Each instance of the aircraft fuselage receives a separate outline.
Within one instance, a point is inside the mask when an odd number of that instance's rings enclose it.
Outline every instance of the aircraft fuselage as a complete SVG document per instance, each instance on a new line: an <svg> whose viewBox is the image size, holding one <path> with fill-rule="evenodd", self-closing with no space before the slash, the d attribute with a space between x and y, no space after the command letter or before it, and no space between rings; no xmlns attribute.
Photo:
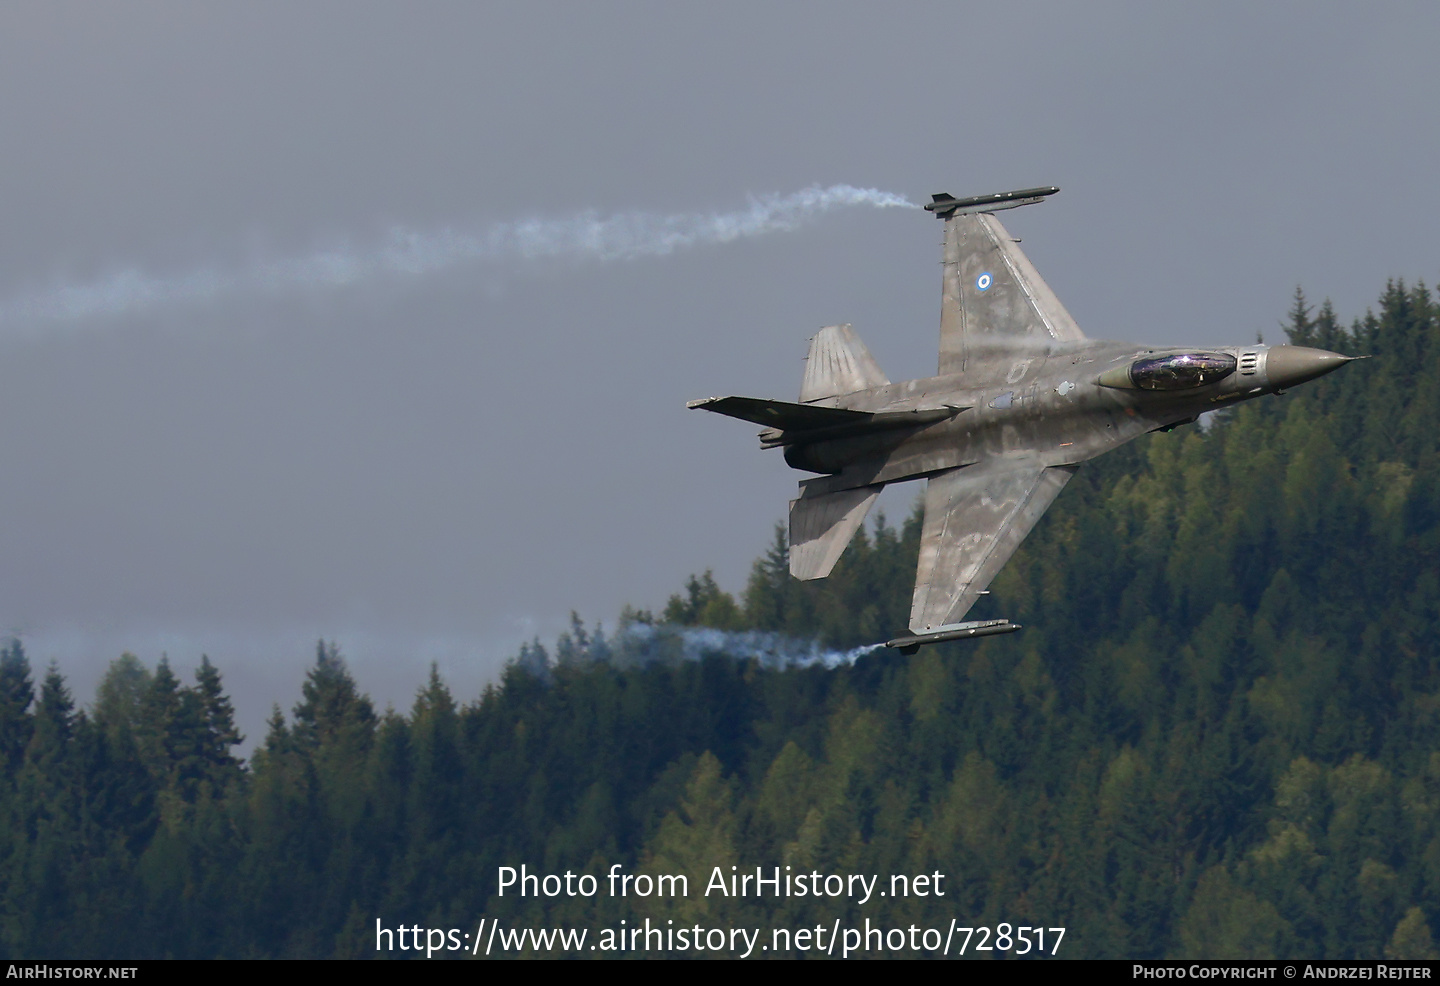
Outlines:
<svg viewBox="0 0 1440 986"><path fill-rule="evenodd" d="M850 325L825 326L812 340L798 402L731 396L691 401L689 406L761 424L763 447L782 447L789 466L820 475L802 480L789 515L790 573L803 581L827 577L886 484L925 478L924 511L908 634L887 642L905 652L927 643L1011 632L1019 627L1004 621L960 622L1082 463L1144 434L1197 420L1201 414L1310 380L1345 364L1349 356L1296 346L1149 347L1087 338L992 212L1039 202L1059 190L1051 186L961 199L938 193L927 207L945 222L938 375L891 384Z"/></svg>
<svg viewBox="0 0 1440 986"><path fill-rule="evenodd" d="M1343 365L1347 358L1323 351L1287 346L1145 348L1131 343L1087 341L1075 343L1055 342L1022 354L975 358L975 367L962 373L903 381L816 402L822 405L877 413L963 407L950 418L916 428L875 432L788 446L784 457L791 467L828 475L823 487L832 490L907 480L996 457L1023 457L1043 466L1076 465L1147 433L1194 421L1200 414L1278 391ZM1220 354L1234 360L1237 368L1212 383L1170 391L1144 390L1122 376L1136 361L1188 354ZM1120 386L1099 381L1122 377Z"/></svg>

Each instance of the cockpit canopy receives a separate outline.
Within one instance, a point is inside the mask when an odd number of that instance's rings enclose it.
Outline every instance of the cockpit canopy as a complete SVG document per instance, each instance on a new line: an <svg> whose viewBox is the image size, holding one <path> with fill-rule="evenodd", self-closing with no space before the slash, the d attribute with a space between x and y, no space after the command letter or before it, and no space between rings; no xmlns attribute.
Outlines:
<svg viewBox="0 0 1440 986"><path fill-rule="evenodd" d="M1184 353L1134 361L1130 368L1129 377L1134 386L1140 389L1155 391L1174 391L1194 388L1217 382L1235 371L1237 364L1235 356L1221 353Z"/></svg>

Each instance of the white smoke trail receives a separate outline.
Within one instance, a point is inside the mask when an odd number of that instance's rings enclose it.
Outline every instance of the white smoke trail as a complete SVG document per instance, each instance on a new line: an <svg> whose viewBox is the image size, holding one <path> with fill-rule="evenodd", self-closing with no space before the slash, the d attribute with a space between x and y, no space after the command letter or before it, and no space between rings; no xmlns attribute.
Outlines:
<svg viewBox="0 0 1440 986"><path fill-rule="evenodd" d="M766 667L796 667L821 666L832 669L852 663L860 657L884 647L883 642L842 651L822 648L817 642L802 640L767 631L727 631L703 627L670 628L679 637L683 659L698 660L711 653L743 659L755 659ZM626 629L632 633L641 629L639 624ZM654 627L643 628L655 632Z"/></svg>
<svg viewBox="0 0 1440 986"><path fill-rule="evenodd" d="M754 659L767 668L777 669L818 666L832 669L853 663L860 657L884 648L883 642L844 650L825 648L813 640L804 640L769 631L728 631L712 628L630 623L608 638L599 630L582 653L573 655L583 661L604 661L619 667L633 667L656 663L671 664L681 661L696 661L711 655L743 660Z"/></svg>
<svg viewBox="0 0 1440 986"><path fill-rule="evenodd" d="M229 269L211 266L171 275L154 275L133 268L88 283L64 284L0 304L0 327L129 315L172 305L214 302L228 296L274 295L305 288L342 288L381 277L418 277L465 265L511 259L569 258L608 261L664 256L701 245L725 243L791 229L828 211L846 206L913 207L903 196L873 188L816 185L785 195L773 194L751 199L748 207L732 212L685 214L622 213L603 218L591 211L559 219L532 219L496 224L477 231L393 229L382 241L367 247L327 250Z"/></svg>

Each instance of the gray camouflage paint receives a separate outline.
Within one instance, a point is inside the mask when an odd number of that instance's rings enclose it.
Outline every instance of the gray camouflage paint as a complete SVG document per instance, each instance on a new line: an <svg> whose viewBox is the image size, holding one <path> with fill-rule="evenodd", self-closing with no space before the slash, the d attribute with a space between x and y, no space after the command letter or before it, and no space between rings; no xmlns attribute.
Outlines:
<svg viewBox="0 0 1440 986"><path fill-rule="evenodd" d="M921 546L908 637L890 643L911 650L917 643L1015 629L1010 626L957 626L1082 463L1144 434L1195 421L1200 414L1315 378L1349 361L1349 356L1292 346L1154 347L1087 339L999 221L990 212L1038 201L1056 190L1050 187L962 201L941 195L928 207L945 221L939 374L891 384L849 325L825 327L812 341L799 406L719 397L690 404L771 426L760 434L767 448L783 444L788 465L823 475L800 482L800 496L790 504L791 573L802 580L828 576L884 484L927 479ZM1131 382L1129 368L1134 361L1197 352L1233 356L1237 369L1217 381L1177 391L1142 390ZM817 421L815 408L844 409L834 418Z"/></svg>

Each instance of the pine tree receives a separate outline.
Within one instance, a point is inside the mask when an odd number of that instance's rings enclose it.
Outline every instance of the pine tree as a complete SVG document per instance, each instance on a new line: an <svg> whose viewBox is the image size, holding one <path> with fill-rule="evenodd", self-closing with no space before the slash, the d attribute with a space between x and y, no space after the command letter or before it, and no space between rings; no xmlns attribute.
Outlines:
<svg viewBox="0 0 1440 986"><path fill-rule="evenodd" d="M123 733L135 738L143 731L148 699L153 683L153 677L135 655L125 652L111 663L97 687L94 707L94 718L113 740Z"/></svg>
<svg viewBox="0 0 1440 986"><path fill-rule="evenodd" d="M776 524L771 544L763 556L754 563L744 594L744 612L747 625L762 630L786 630L791 616L788 600L792 593L788 556L788 536L784 525Z"/></svg>
<svg viewBox="0 0 1440 986"><path fill-rule="evenodd" d="M78 718L68 687L53 663L43 679L34 717L34 728L17 781L14 856L8 862L6 939L13 953L42 956L63 954L73 912L71 885L80 874L82 842L79 830L82 816L78 779L80 765L73 745Z"/></svg>
<svg viewBox="0 0 1440 986"><path fill-rule="evenodd" d="M36 708L33 733L27 749L26 762L44 775L53 771L56 777L66 766L76 724L75 705L64 679L53 663L45 674Z"/></svg>
<svg viewBox="0 0 1440 986"><path fill-rule="evenodd" d="M12 638L0 651L0 768L6 778L12 778L19 768L32 735L34 723L30 710L34 695L30 664L19 641Z"/></svg>
<svg viewBox="0 0 1440 986"><path fill-rule="evenodd" d="M216 742L211 736L201 698L193 688L183 688L178 693L179 702L167 730L166 746L170 761L170 786L187 804L193 804L202 796L202 787L211 778L212 758Z"/></svg>
<svg viewBox="0 0 1440 986"><path fill-rule="evenodd" d="M707 570L702 576L691 575L686 582L685 595L671 595L661 617L663 622L680 626L707 626L719 629L739 629L742 622L741 614L732 596L719 588L711 571Z"/></svg>
<svg viewBox="0 0 1440 986"><path fill-rule="evenodd" d="M1291 345L1313 347L1316 343L1315 331L1316 323L1310 318L1311 307L1307 302L1302 288L1297 284L1288 318L1282 325Z"/></svg>
<svg viewBox="0 0 1440 986"><path fill-rule="evenodd" d="M292 736L301 747L314 749L339 744L367 746L376 721L374 709L368 697L359 692L335 644L322 641L318 642L315 666L310 669L302 686L303 701L294 707Z"/></svg>
<svg viewBox="0 0 1440 986"><path fill-rule="evenodd" d="M235 724L233 707L222 689L221 673L208 661L208 656L202 655L201 666L197 669L195 690L205 727L207 774L216 787L222 787L238 777L240 763L231 753L231 749L244 741Z"/></svg>
<svg viewBox="0 0 1440 986"><path fill-rule="evenodd" d="M162 655L151 678L140 709L140 722L137 739L143 761L158 785L163 789L170 786L176 753L174 732L181 709L180 684L169 665L167 657Z"/></svg>
<svg viewBox="0 0 1440 986"><path fill-rule="evenodd" d="M578 613L572 610L570 614L570 630L560 635L556 643L556 656L557 664L562 667L574 667L589 660L590 637Z"/></svg>

